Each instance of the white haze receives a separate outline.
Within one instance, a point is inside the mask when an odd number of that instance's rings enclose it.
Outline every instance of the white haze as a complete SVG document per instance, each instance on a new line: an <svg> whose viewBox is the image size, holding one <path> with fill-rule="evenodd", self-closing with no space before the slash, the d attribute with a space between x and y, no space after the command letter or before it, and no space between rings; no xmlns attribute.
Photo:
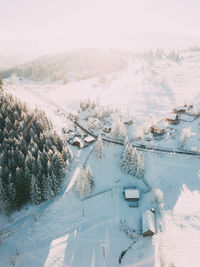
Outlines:
<svg viewBox="0 0 200 267"><path fill-rule="evenodd" d="M20 52L37 53L41 54L57 52L84 47L112 48L133 49L156 47L174 47L178 48L199 44L199 36L200 15L199 17L200 3L198 0L169 0L165 1L155 0L76 0L19 0L15 1L11 0L0 0L1 9L0 24L0 53L5 52Z"/></svg>

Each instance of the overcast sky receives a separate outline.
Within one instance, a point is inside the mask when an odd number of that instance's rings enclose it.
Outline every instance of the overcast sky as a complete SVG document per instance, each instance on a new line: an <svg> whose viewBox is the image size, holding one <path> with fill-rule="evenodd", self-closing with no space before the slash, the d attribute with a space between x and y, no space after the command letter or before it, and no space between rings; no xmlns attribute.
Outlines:
<svg viewBox="0 0 200 267"><path fill-rule="evenodd" d="M146 32L163 33L196 37L200 37L200 32L199 28L200 24L200 0L0 0L1 13L0 18L0 52L4 51L11 52L18 51L31 52L39 52L46 53L66 50L81 47L105 47L115 46L126 35L128 36Z"/></svg>

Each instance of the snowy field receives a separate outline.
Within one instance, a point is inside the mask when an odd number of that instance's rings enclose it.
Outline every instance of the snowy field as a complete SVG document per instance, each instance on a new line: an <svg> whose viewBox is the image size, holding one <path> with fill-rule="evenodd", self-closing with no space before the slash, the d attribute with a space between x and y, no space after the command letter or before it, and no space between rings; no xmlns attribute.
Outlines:
<svg viewBox="0 0 200 267"><path fill-rule="evenodd" d="M143 152L145 163L145 181L120 172L120 159L123 147L118 145L105 143L103 155L100 160L91 150L94 145L81 149L73 148L75 157L60 194L53 200L36 207L27 206L22 211L16 212L8 219L1 217L0 223L1 227L0 266L44 266L95 267L105 266L110 267L122 266L131 267L198 267L200 260L198 251L200 235L200 175L199 171L200 161L198 157L186 156L179 156L167 153L161 153ZM80 100L89 97L106 106L111 106L119 108L124 112L128 111L134 116L136 125L140 125L153 120L157 121L174 108L185 103L200 104L200 77L199 73L200 61L200 52L181 52L182 60L178 63L167 58L161 59L138 59L124 71L112 74L106 77L104 84L99 81L100 77L66 85L54 84L36 84L26 81L22 81L17 84L12 84L11 80L7 80L5 88L32 106L43 108L51 118L59 132L66 124L55 111L58 105L67 110L78 111ZM83 165L87 162L91 166L95 180L94 197L81 201L73 191L68 187L69 181L73 179L74 172L78 166ZM142 237L141 218L142 212L153 207L156 211L157 233L152 237ZM140 189L141 195L138 208L130 208L123 195L123 187L134 186ZM120 225L123 220L136 231L136 237L131 239L121 230ZM200 128L197 122L192 130L197 135L190 146L199 147L198 133ZM163 192L163 198L159 203L155 200L154 191L157 187ZM120 254L127 249L128 250L119 265ZM178 138L174 144L178 146ZM191 126L186 124L186 128Z"/></svg>

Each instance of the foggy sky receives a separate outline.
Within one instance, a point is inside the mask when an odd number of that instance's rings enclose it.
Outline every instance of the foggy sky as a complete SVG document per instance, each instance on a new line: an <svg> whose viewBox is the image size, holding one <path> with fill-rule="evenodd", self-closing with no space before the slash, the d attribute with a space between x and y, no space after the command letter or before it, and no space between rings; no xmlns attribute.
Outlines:
<svg viewBox="0 0 200 267"><path fill-rule="evenodd" d="M63 51L69 49L83 47L118 47L126 45L129 41L128 37L140 33L157 33L200 37L199 27L200 23L200 15L199 17L200 4L200 0L98 0L0 0L1 13L0 18L0 52L11 52L20 51L37 53L40 52L45 53Z"/></svg>

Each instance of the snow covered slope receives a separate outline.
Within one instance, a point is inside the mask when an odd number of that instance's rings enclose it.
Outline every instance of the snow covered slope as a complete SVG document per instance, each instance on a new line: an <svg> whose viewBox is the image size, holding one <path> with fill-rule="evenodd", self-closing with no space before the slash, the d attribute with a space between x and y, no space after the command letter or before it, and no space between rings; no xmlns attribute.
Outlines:
<svg viewBox="0 0 200 267"><path fill-rule="evenodd" d="M143 180L121 172L120 165L120 160L123 147L115 144L105 143L102 157L98 159L93 149L94 144L83 149L73 148L75 158L60 194L56 199L40 207L28 208L29 217L24 216L25 210L15 213L8 221L4 217L0 221L1 225L0 266L47 266L92 267L106 266L111 267L121 266L166 267L198 267L200 260L198 251L200 236L200 226L199 209L200 193L199 158L190 156L179 156L171 154L147 152L143 152L145 163L145 176ZM156 121L174 108L187 102L198 105L200 98L199 83L200 52L183 52L179 55L183 58L177 62L165 56L157 59L149 57L139 58L124 71L107 75L103 80L99 77L62 86L57 84L46 85L32 84L22 81L16 86L9 84L5 87L30 104L44 108L56 123L58 130L66 124L55 112L55 104L64 108L76 110L81 99L89 97L96 99L103 105L119 107L132 113L138 126L148 120ZM95 187L91 197L81 201L71 189L76 168L83 164L91 166L95 181ZM151 208L155 209L157 232L153 237L142 237L142 231L141 216L144 211ZM137 187L140 191L141 197L138 208L130 207L124 199L123 190L127 187ZM135 230L135 235L132 240L127 234L127 229ZM193 145L199 146L199 140L195 137ZM160 189L160 198L155 193L155 189ZM198 134L198 124L193 130ZM22 219L17 223L17 216Z"/></svg>

